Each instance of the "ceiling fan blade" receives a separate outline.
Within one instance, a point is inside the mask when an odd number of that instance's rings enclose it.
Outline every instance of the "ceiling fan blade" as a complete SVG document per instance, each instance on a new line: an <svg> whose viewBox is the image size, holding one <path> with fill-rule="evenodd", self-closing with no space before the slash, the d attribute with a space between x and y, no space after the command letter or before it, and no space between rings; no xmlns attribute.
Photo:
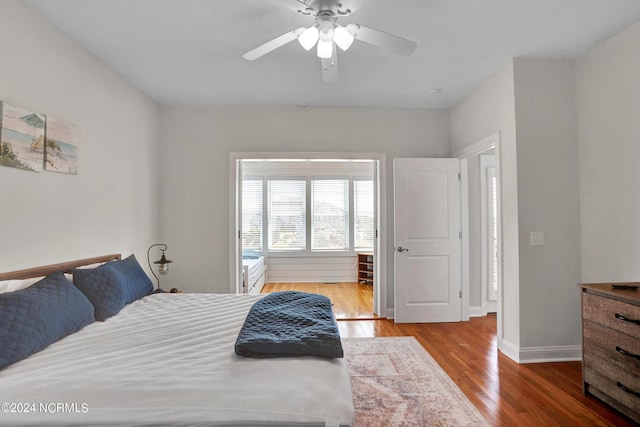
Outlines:
<svg viewBox="0 0 640 427"><path fill-rule="evenodd" d="M250 61L255 60L276 49L283 46L288 43L297 39L302 32L306 29L302 27L297 29L293 30L273 39L244 54L243 58Z"/></svg>
<svg viewBox="0 0 640 427"><path fill-rule="evenodd" d="M337 50L334 45L333 50L332 57L327 59L321 59L322 72L323 78L324 83L331 83L337 81L339 74L337 58Z"/></svg>
<svg viewBox="0 0 640 427"><path fill-rule="evenodd" d="M392 52L405 56L410 56L416 50L417 46L415 42L381 31L357 24L350 24L346 27L355 37L357 39L375 46L386 49Z"/></svg>

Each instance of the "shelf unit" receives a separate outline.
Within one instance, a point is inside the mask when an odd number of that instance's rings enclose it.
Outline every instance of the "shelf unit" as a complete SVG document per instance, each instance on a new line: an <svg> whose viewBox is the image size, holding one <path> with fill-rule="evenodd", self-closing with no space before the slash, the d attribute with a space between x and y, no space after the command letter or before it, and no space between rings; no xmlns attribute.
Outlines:
<svg viewBox="0 0 640 427"><path fill-rule="evenodd" d="M369 253L357 253L357 277L358 283L363 284L369 284L373 285L374 277L374 259L373 254Z"/></svg>

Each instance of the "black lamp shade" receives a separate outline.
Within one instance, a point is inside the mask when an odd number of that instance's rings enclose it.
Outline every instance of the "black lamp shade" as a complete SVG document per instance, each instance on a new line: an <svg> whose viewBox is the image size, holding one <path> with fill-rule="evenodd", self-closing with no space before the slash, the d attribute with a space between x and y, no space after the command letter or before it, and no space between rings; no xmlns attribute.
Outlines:
<svg viewBox="0 0 640 427"><path fill-rule="evenodd" d="M166 275L168 272L169 267L168 264L174 262L171 260L167 259L164 252L163 251L161 258L153 263L158 265L158 270L161 275Z"/></svg>

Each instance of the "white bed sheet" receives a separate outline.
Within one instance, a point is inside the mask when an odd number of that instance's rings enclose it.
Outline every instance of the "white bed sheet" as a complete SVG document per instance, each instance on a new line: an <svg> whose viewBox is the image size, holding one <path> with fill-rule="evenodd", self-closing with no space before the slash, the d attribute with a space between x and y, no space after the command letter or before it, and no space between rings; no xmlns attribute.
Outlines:
<svg viewBox="0 0 640 427"><path fill-rule="evenodd" d="M300 358L250 359L238 357L234 352L235 340L250 306L263 295L158 294L146 297L126 307L116 316L104 322L96 322L22 361L0 370L0 403L34 404L36 411L28 413L0 412L0 425L44 425L143 426L152 425L245 426L354 425L354 413L349 378L343 359ZM68 404L65 409L47 413L39 405L53 403Z"/></svg>
<svg viewBox="0 0 640 427"><path fill-rule="evenodd" d="M259 258L255 259L243 259L243 266L247 267L249 278L248 282L252 287L264 272L265 266L264 260L264 256L260 256Z"/></svg>

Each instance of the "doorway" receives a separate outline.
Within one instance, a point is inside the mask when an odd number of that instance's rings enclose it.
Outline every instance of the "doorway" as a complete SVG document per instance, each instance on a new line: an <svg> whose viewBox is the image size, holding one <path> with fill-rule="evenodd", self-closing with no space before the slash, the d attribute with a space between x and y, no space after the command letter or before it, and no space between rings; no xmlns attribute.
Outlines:
<svg viewBox="0 0 640 427"><path fill-rule="evenodd" d="M291 230L306 230L305 236L299 235L299 239L289 239L293 247L276 247L275 239L280 238L272 233L277 226L268 219L264 219L262 248L266 258L266 281L269 282L269 269L272 264L274 275L280 267L280 276L273 276L278 281L298 281L293 276L287 280L283 280L283 265L292 260L287 268L292 271L305 262L305 258L313 258L328 275L332 274L325 266L340 258L348 264L330 270L348 269L356 283L356 251L361 240L356 236L358 212L354 192L366 181L343 171L355 170L366 164L370 165L371 173L369 180L373 186L373 239L370 250L374 261L374 278L371 288L373 295L372 312L381 317L387 316L386 263L386 210L380 207L386 205L385 164L386 156L382 154L352 153L230 153L230 292L242 292L242 276L243 216L242 197L243 179L251 176L255 179L259 174L255 173L256 167L250 175L243 172L248 163L254 165L263 162L262 166L285 162L295 163L303 168L305 172L294 171L279 177L283 181L299 181L301 208L304 212L298 225ZM323 199L319 196L314 198L314 194L335 198L336 194L350 194L344 201L348 218L341 219L348 222L348 237L329 242L321 232L311 235L315 222L323 219L319 215L314 216L310 208L314 202L320 207ZM274 209L266 200L274 200L269 192L271 188L276 193L285 183L264 179L265 210ZM313 281L313 273L300 266L301 282ZM333 164L334 170L318 172L323 164ZM325 274L318 282L335 281ZM343 172L337 172L341 163ZM317 283L329 286L335 283ZM337 217L331 220L340 222Z"/></svg>
<svg viewBox="0 0 640 427"><path fill-rule="evenodd" d="M462 253L463 261L462 276L464 297L468 303L463 306L463 319L467 321L471 317L481 317L491 313L496 313L497 327L500 337L502 329L502 235L500 179L500 133L495 133L453 154L461 160L462 208Z"/></svg>

